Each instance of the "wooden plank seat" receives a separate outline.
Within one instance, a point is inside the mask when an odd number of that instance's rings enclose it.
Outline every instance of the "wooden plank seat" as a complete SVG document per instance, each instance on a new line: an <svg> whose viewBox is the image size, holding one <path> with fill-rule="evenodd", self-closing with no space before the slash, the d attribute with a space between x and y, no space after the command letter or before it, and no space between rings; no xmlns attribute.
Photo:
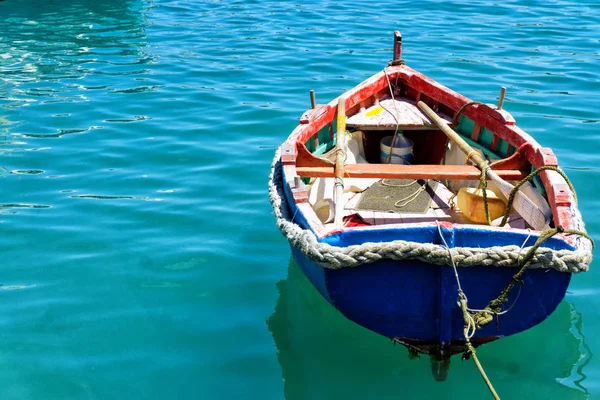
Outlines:
<svg viewBox="0 0 600 400"><path fill-rule="evenodd" d="M412 165L390 164L351 164L345 165L344 178L369 178L392 179L421 179L452 180L479 180L481 173L479 169L473 166L463 165ZM296 173L302 177L335 177L335 166L300 166L296 165ZM503 179L511 181L519 181L528 175L526 171L507 169L497 170L493 170Z"/></svg>
<svg viewBox="0 0 600 400"><path fill-rule="evenodd" d="M378 103L357 113L347 119L347 127L362 130L393 130L397 128L400 130L435 130L439 129L416 105L414 100L402 97L394 99L388 98L381 99ZM451 118L441 115L450 124Z"/></svg>
<svg viewBox="0 0 600 400"><path fill-rule="evenodd" d="M470 165L425 165L379 164L346 164L344 168L344 177L349 178L409 179L465 180L479 180L481 173L477 167ZM302 177L335 177L335 164L326 158L316 156L310 153L302 143L296 141L295 145L291 143L282 147L293 154L291 162L295 163L296 173ZM526 177L530 171L531 165L517 152L508 158L491 163L491 167L501 178L511 181L519 181ZM291 152L295 146L295 151Z"/></svg>

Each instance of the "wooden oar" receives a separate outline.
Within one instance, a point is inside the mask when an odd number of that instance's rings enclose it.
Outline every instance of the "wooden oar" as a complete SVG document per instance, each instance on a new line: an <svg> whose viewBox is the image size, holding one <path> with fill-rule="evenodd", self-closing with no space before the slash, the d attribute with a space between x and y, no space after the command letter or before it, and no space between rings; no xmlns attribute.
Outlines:
<svg viewBox="0 0 600 400"><path fill-rule="evenodd" d="M341 97L338 99L337 118L336 149L335 182L335 191L334 195L335 213L334 221L335 227L340 228L342 227L343 208L344 174L345 152L345 137L346 125L345 102L345 98Z"/></svg>
<svg viewBox="0 0 600 400"><path fill-rule="evenodd" d="M420 100L417 104L420 109L466 154L469 160L481 170L486 169L486 174L498 187L503 194L508 198L514 186L501 178L492 170L484 159L463 139L452 129L448 126L446 121L439 117L428 105ZM535 204L532 200L520 192L517 192L513 203L514 208L524 219L531 226L537 230L542 230L546 228L548 224L543 213Z"/></svg>

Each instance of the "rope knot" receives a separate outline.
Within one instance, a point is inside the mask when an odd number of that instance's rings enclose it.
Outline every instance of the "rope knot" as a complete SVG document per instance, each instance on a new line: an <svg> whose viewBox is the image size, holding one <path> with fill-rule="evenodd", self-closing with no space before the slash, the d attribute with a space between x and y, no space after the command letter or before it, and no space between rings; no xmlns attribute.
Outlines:
<svg viewBox="0 0 600 400"><path fill-rule="evenodd" d="M388 62L388 66L395 66L402 65L406 65L405 61L402 59L398 59L400 60L392 60Z"/></svg>
<svg viewBox="0 0 600 400"><path fill-rule="evenodd" d="M493 317L495 313L494 311L486 309L479 312L473 315L473 319L478 329L480 329L488 324L493 321Z"/></svg>
<svg viewBox="0 0 600 400"><path fill-rule="evenodd" d="M558 233L564 233L565 231L564 227L561 225L557 225L556 229Z"/></svg>

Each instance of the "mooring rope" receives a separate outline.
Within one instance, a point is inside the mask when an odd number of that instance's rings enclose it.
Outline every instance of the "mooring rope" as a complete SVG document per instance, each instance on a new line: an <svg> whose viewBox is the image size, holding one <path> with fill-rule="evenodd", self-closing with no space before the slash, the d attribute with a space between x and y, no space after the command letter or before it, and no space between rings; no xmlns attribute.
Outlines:
<svg viewBox="0 0 600 400"><path fill-rule="evenodd" d="M517 283L521 283L521 278L529 266L536 250L541 247L543 243L558 233L567 233L576 234L591 239L586 233L580 231L569 229L565 229L560 225L555 228L544 230L533 245L527 252L520 263L520 268L510 281L497 297L488 304L484 309L473 316L475 320L477 327L480 328L486 325L493 320L493 316L499 314L503 306L508 300L509 294Z"/></svg>
<svg viewBox="0 0 600 400"><path fill-rule="evenodd" d="M480 329L492 321L494 316L498 316L504 314L510 310L516 302L507 310L502 311L503 305L507 302L511 291L517 283L522 283L521 279L528 267L536 250L546 241L558 233L562 233L566 232L581 235L588 237L585 233L573 230L566 230L560 225L556 228L547 230L541 233L534 246L529 249L520 263L521 267L498 296L494 299L482 310L473 310L468 307L468 299L462 288L459 277L457 267L454 261L449 247L443 235L440 224L436 221L438 232L442 241L448 252L454 272L457 286L458 303L463 313L464 327L463 333L465 342L465 353L464 358L472 357L483 379L494 398L499 400L499 397L481 364L477 356L475 348L471 342L471 338L475 335L476 331ZM531 233L521 247L521 250L531 235Z"/></svg>
<svg viewBox="0 0 600 400"><path fill-rule="evenodd" d="M572 193L574 199L577 203L577 196L574 187L569 179L566 175L560 168L553 166L541 166L535 170L526 177L517 183L510 193L507 203L505 214L500 225L500 226L504 226L508 219L513 202L517 192L521 186L530 180L534 177L539 173L545 170L550 170L558 173L564 179Z"/></svg>
<svg viewBox="0 0 600 400"><path fill-rule="evenodd" d="M500 400L500 398L493 386L478 358L476 352L475 348L472 344L468 335L468 327L466 323L465 324L464 332L465 338L465 345L466 349L465 353L472 357L480 373L488 388L495 400ZM468 311L466 297L463 292L459 292L459 301L465 320L471 317Z"/></svg>
<svg viewBox="0 0 600 400"><path fill-rule="evenodd" d="M466 353L473 357L473 359L481 375L493 396L494 398L499 400L499 397L496 392L477 356L475 349L470 340L474 335L477 329L477 326L473 317L468 308L468 302L467 297L462 288L459 277L457 267L452 257L452 254L448 245L442 233L440 223L436 221L438 232L444 245L446 248L450 257L458 289L458 305L460 306L463 313L464 325L463 333L465 340Z"/></svg>
<svg viewBox="0 0 600 400"><path fill-rule="evenodd" d="M465 109L470 106L475 105L483 105L484 103L476 101L469 101L462 106L455 115L451 123L451 125L455 126L458 124L460 117Z"/></svg>
<svg viewBox="0 0 600 400"><path fill-rule="evenodd" d="M391 84L389 77L387 73L386 68L382 71L384 72L388 85L390 92L392 103L397 114L394 114L386 108L379 104L384 110L391 114L396 122L396 126L395 130L390 146L390 151L386 159L386 164L390 164L392 159L394 145L399 131L400 123L397 117L400 115L396 103L394 96L394 91Z"/></svg>

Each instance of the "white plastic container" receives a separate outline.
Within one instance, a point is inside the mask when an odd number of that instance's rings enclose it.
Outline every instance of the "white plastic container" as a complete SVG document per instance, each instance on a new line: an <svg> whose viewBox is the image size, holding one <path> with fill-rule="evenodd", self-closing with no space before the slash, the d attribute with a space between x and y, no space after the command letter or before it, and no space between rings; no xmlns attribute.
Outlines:
<svg viewBox="0 0 600 400"><path fill-rule="evenodd" d="M413 142L401 134L397 134L395 142L392 147L392 142L393 136L387 136L381 139L380 144L380 157L381 163L388 163L388 158L391 150L391 159L389 162L392 164L409 164L412 156Z"/></svg>

